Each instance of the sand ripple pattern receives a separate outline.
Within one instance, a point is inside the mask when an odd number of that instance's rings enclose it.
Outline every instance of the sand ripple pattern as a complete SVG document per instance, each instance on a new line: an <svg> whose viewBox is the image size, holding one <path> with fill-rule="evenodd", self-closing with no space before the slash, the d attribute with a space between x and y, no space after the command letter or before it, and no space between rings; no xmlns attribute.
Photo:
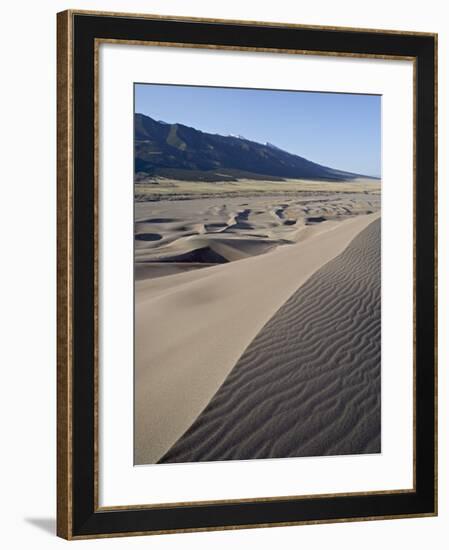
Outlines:
<svg viewBox="0 0 449 550"><path fill-rule="evenodd" d="M380 452L381 414L380 392L381 352L380 251L380 220L376 220L360 233L340 255L317 271L278 311L249 345L225 381L204 410L189 429L158 462L187 462L355 454Z"/></svg>

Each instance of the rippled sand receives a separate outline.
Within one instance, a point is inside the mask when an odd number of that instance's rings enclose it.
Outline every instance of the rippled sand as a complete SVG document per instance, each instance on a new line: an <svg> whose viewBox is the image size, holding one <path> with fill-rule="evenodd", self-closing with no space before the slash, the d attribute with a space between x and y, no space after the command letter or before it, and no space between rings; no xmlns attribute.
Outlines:
<svg viewBox="0 0 449 550"><path fill-rule="evenodd" d="M373 294L380 260L371 254L381 247L377 237L363 237L364 246L356 253L345 254L349 244L379 217L380 199L378 192L296 193L288 196L212 197L137 203L135 233L135 464L170 462L377 452L379 445L379 367L377 355L364 360L358 343L365 338L361 322L351 325L348 320L361 317L344 293L351 289L361 302L367 298L370 318L374 319L381 302ZM360 286L362 272L372 277L372 288ZM380 336L374 331L369 333L372 348L380 347ZM328 430L323 424L332 417L334 428ZM339 354L344 348L348 361L343 364ZM352 330L350 337L340 335L340 330ZM358 377L365 381L357 386ZM374 362L371 370L365 365Z"/></svg>
<svg viewBox="0 0 449 550"><path fill-rule="evenodd" d="M340 255L317 271L301 288L296 291L262 329L250 344L206 408L189 429L162 458L159 462L186 462L375 453L380 452L380 340L380 220L376 220L361 232Z"/></svg>

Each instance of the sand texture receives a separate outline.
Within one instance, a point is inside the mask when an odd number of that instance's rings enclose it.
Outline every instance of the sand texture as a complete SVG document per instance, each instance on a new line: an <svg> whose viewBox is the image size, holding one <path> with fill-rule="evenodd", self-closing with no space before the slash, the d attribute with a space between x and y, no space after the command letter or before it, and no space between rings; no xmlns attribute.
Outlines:
<svg viewBox="0 0 449 550"><path fill-rule="evenodd" d="M137 202L135 209L135 276L137 280L159 277L214 266L269 252L279 246L291 244L307 238L310 227L332 221L339 222L354 216L377 212L380 207L380 195L374 192L340 192L309 191L298 194L279 196L266 193L251 197L240 196L224 198L219 195L200 199L195 194L184 200L174 198L152 202Z"/></svg>
<svg viewBox="0 0 449 550"><path fill-rule="evenodd" d="M370 212L364 203L356 212L334 214L341 205L332 206L325 220L307 222L304 215L293 217L294 204L289 215L300 225L296 228L276 222L289 214L287 206L280 211L274 203L258 208L257 201L240 208L249 210L246 221L238 218L238 209L228 203L235 215L221 214L237 234L220 237L219 248L189 242L196 239L212 240L217 237L201 234L173 238L173 229L158 234L170 241L161 248L136 248L136 262L144 264L152 255L159 260L168 253L181 254L207 247L226 259L207 269L195 269L189 256L185 263L191 268L163 276L142 277L136 281L135 324L135 464L144 464L167 461L225 460L274 456L299 456L348 452L374 452L379 446L379 339L373 327L381 302L375 294L379 279L379 242L373 225L337 259L356 236L380 216ZM146 217L147 212L137 210L136 222L151 225L177 223L161 212L152 218ZM203 198L200 207L205 209L217 207ZM191 200L183 213L199 206ZM260 222L248 221L257 211ZM255 251L255 242L261 240L261 250ZM286 237L283 227L292 232ZM256 236L264 230L267 237ZM354 201L356 211L361 202Z"/></svg>
<svg viewBox="0 0 449 550"><path fill-rule="evenodd" d="M160 462L184 462L241 459L333 455L380 452L380 220L376 220L361 232L339 256L326 264L295 292L262 329L248 347L209 404L182 438L161 458Z"/></svg>

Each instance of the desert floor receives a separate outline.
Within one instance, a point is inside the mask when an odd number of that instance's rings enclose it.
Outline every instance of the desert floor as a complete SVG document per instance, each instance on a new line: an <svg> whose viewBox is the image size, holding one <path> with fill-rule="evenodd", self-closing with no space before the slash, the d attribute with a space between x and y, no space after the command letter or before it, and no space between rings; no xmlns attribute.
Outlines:
<svg viewBox="0 0 449 550"><path fill-rule="evenodd" d="M231 190L202 184L191 193L192 184L176 182L176 195L136 190L135 224L135 464L368 453L380 452L380 184L369 181L344 184L295 182L281 193L270 184L260 192L260 181Z"/></svg>

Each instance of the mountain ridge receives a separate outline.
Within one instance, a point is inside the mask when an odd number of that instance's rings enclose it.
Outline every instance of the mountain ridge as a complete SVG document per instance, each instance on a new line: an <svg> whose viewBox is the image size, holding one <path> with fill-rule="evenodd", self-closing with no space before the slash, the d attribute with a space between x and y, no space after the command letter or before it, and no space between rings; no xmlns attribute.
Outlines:
<svg viewBox="0 0 449 550"><path fill-rule="evenodd" d="M172 124L155 120L145 114L135 113L134 120L135 183L150 181L158 177L180 180L199 181L236 181L242 178L275 181L283 181L287 179L306 179L326 181L347 181L362 177L370 177L327 167L286 151L270 143L262 144L239 136L212 134L178 123Z"/></svg>

